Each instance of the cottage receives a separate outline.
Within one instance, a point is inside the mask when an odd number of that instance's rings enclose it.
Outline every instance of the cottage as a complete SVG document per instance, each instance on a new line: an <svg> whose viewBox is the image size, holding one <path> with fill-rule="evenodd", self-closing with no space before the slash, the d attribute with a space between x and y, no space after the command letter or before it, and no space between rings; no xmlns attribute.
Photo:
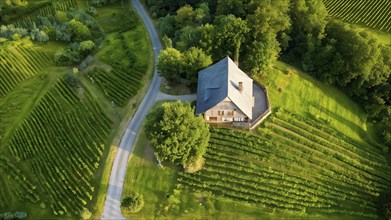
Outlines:
<svg viewBox="0 0 391 220"><path fill-rule="evenodd" d="M200 71L198 75L197 101L196 112L197 115L203 114L205 121L209 123L223 123L236 125L251 128L270 114L270 108L266 89L256 83L246 74L228 57L207 68Z"/></svg>
<svg viewBox="0 0 391 220"><path fill-rule="evenodd" d="M237 67L235 63L228 57L211 66L199 72L198 79L197 98L196 115L203 114L206 121L210 123L222 123L245 122L250 122L253 118L254 97L253 94L253 80Z"/></svg>

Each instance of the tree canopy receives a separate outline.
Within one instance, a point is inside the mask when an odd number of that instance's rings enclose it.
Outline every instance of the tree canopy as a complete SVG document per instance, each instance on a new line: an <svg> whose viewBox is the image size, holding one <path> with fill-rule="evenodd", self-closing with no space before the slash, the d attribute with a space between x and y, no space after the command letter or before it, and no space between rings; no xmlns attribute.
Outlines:
<svg viewBox="0 0 391 220"><path fill-rule="evenodd" d="M159 54L157 66L160 75L171 81L179 77L185 78L193 82L197 80L198 71L212 64L212 60L211 57L205 54L201 48L191 47L183 53L179 51L174 48L167 48L161 51L161 53Z"/></svg>
<svg viewBox="0 0 391 220"><path fill-rule="evenodd" d="M210 136L208 125L203 120L202 116L194 116L194 108L191 107L189 103L182 104L180 101L163 103L161 107L155 109L148 113L145 128L147 136L155 150L157 156L159 160L171 162L180 163L186 170L191 169L203 162L203 155L205 154L208 144Z"/></svg>

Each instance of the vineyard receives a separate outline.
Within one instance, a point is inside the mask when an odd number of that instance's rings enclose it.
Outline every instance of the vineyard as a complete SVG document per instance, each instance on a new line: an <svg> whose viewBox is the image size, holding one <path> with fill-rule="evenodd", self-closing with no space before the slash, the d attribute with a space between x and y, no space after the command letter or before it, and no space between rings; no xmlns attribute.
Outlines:
<svg viewBox="0 0 391 220"><path fill-rule="evenodd" d="M54 215L79 215L80 212L92 198L94 188L91 181L95 178L95 172L99 165L106 141L111 131L111 122L85 90L83 99L78 97L73 89L62 80L59 80L44 96L31 112L29 116L15 132L8 146L17 161L28 164L34 172L34 176L38 178L38 187L45 192L44 201L48 201ZM36 202L40 199L31 189L35 189L24 177L26 184L22 181L21 185L26 185L25 190L32 193L26 194L32 202ZM3 191L0 195L7 193Z"/></svg>
<svg viewBox="0 0 391 220"><path fill-rule="evenodd" d="M142 83L148 64L146 58L148 58L149 53L148 48L145 44L144 32L139 28L142 26L135 27L127 26L123 26L121 30L129 30L124 32L110 34L108 38L109 46L98 53L99 59L106 63L111 65L112 69L110 70L105 70L100 68L96 68L88 72L87 77L97 85L109 101L118 106L124 106L137 92L142 87ZM137 56L134 52L136 48L141 56ZM135 42L132 44L128 43L130 42ZM122 58L126 56L126 60ZM140 23L138 21L133 23Z"/></svg>
<svg viewBox="0 0 391 220"><path fill-rule="evenodd" d="M122 70L119 68L115 68L111 71L107 72L101 69L94 69L89 75L100 88L108 99L112 101L117 105L121 106L125 105L128 100L134 95L141 86L140 81L143 76L143 73L136 70L129 69L127 70Z"/></svg>
<svg viewBox="0 0 391 220"><path fill-rule="evenodd" d="M360 1L354 0L323 0L324 3L330 15L334 16L342 20L354 23L363 24L383 31L390 32L391 30L391 1L387 0L364 0Z"/></svg>
<svg viewBox="0 0 391 220"><path fill-rule="evenodd" d="M255 136L242 132L224 129L212 129L210 145L206 155L206 165L201 171L192 174L183 172L178 172L178 182L196 191L207 192L234 200L255 205L271 212L277 211L295 215L318 214L327 215L350 216L354 218L377 218L376 211L375 199L383 191L391 187L391 170L382 154L381 150L373 146L357 142L315 121L285 111L279 110L266 124L266 128L259 129L262 135Z"/></svg>
<svg viewBox="0 0 391 220"><path fill-rule="evenodd" d="M0 51L0 81L3 83L0 83L0 98L4 96L9 92L17 85L22 82L32 77L38 73L50 64L50 60L45 54L30 47L26 46L22 44L12 44L5 47L5 50Z"/></svg>
<svg viewBox="0 0 391 220"><path fill-rule="evenodd" d="M76 0L59 0L61 1L56 1L41 8L28 15L24 15L22 18L16 19L12 22L16 27L31 27L34 22L35 18L38 16L46 17L49 16L54 16L56 10L57 11L66 11L70 9L71 8L77 8L77 5Z"/></svg>

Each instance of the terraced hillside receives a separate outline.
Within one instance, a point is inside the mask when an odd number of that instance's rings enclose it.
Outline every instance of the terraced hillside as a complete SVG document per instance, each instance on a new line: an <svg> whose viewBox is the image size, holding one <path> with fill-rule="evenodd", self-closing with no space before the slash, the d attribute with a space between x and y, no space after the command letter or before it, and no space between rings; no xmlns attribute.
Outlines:
<svg viewBox="0 0 391 220"><path fill-rule="evenodd" d="M49 66L51 62L47 56L43 52L33 49L31 45L25 44L11 44L2 48L5 50L0 50L0 81L2 82L0 85L0 98L6 95L10 91L17 85L22 82L34 76L45 68Z"/></svg>
<svg viewBox="0 0 391 220"><path fill-rule="evenodd" d="M178 172L178 181L189 188L202 192L207 192L237 201L253 204L272 212L281 212L295 215L318 214L329 216L350 216L354 218L377 218L376 211L375 199L383 191L391 186L391 171L380 149L356 141L341 134L318 122L281 110L267 123L266 128L260 129L262 133L261 137L242 132L223 129L212 129L211 143L206 155L206 166L200 171L193 174Z"/></svg>
<svg viewBox="0 0 391 220"><path fill-rule="evenodd" d="M111 143L126 125L124 118L130 117L136 105L136 99L130 104L130 99L140 91L142 86L149 79L145 75L152 62L151 50L146 31L136 14L129 9L117 4L96 9L103 13L96 18L101 22L106 22L110 18L117 18L119 13L131 16L133 24L121 26L121 34L119 29L112 29L97 52L98 54L84 71L80 70L69 79L69 74L74 66L55 66L52 59L57 50L64 47L63 43L53 42L34 44L27 38L0 44L0 174L0 213L20 211L26 211L31 219L79 218L85 211L99 217L103 205L105 192L111 166L109 154L116 149ZM55 5L65 10L81 1L64 0ZM33 16L53 13L50 8L43 8ZM89 75L89 71L103 66L105 72ZM26 25L31 19L25 15ZM116 39L119 34L124 38ZM88 76L96 80L92 82ZM112 100L117 104L113 107Z"/></svg>
<svg viewBox="0 0 391 220"><path fill-rule="evenodd" d="M33 24L35 17L40 16L44 16L42 17L49 16L54 16L56 10L59 11L66 11L70 9L71 8L77 8L77 5L76 0L58 0L56 1L50 2L45 6L26 15L22 15L24 16L19 18L12 20L12 24L13 24L17 27L29 27Z"/></svg>
<svg viewBox="0 0 391 220"><path fill-rule="evenodd" d="M21 163L33 168L34 174L37 178L40 191L46 192L43 196L55 214L78 214L91 198L94 191L92 181L101 159L105 143L111 131L111 122L94 101L90 97L86 91L83 98L79 98L73 89L62 80L59 80L45 95L35 107L22 125L18 128L8 146L16 160Z"/></svg>
<svg viewBox="0 0 391 220"><path fill-rule="evenodd" d="M387 0L363 0L359 1L355 0L323 0L324 3L330 15L331 15L342 20L347 21L352 23L363 24L382 31L391 32L391 1Z"/></svg>

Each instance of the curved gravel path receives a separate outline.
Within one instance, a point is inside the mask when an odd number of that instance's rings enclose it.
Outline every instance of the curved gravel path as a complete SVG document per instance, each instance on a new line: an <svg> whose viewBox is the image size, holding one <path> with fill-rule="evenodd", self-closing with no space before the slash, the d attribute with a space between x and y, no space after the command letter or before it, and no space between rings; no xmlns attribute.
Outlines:
<svg viewBox="0 0 391 220"><path fill-rule="evenodd" d="M121 214L120 203L123 188L124 180L126 173L127 163L136 138L147 113L154 103L157 97L162 80L162 78L157 75L156 69L155 69L152 81L144 98L138 108L127 128L122 138L117 152L115 156L111 173L103 211L101 219L127 219ZM151 20L138 0L132 0L131 2L136 10L139 14L147 29L151 40L154 51L155 62L156 62L161 46L157 33Z"/></svg>
<svg viewBox="0 0 391 220"><path fill-rule="evenodd" d="M192 94L176 96L159 92L159 90L162 80L155 69L153 78L147 92L127 128L122 138L113 163L103 211L101 219L108 219L112 220L117 219L127 219L121 214L120 203L123 190L124 181L126 173L127 163L136 139L142 124L148 111L157 100L171 100L192 101L196 99L196 95ZM139 14L147 29L151 40L154 51L155 63L161 49L161 45L157 33L151 20L138 0L131 0L134 7Z"/></svg>

